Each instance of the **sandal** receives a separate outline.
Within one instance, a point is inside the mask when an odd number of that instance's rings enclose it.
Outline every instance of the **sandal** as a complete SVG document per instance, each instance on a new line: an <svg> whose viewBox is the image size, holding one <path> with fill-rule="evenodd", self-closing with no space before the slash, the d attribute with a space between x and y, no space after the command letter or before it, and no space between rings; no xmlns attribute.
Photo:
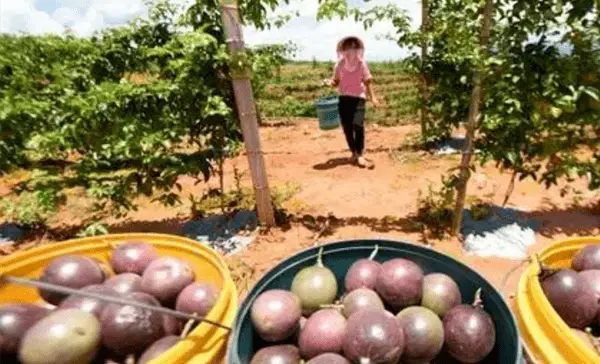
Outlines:
<svg viewBox="0 0 600 364"><path fill-rule="evenodd" d="M375 167L374 166L373 162L366 158L362 156L359 156L356 161L357 161L358 166L362 168L367 168L371 169Z"/></svg>

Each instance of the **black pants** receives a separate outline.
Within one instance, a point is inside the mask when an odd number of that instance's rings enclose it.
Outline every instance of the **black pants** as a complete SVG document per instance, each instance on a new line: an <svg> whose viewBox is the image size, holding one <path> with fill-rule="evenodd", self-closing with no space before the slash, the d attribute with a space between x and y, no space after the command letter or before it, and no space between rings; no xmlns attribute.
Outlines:
<svg viewBox="0 0 600 364"><path fill-rule="evenodd" d="M358 155L362 155L364 150L365 140L364 126L365 110L366 103L364 99L355 97L345 96L339 96L339 110L341 122L344 132L350 151Z"/></svg>

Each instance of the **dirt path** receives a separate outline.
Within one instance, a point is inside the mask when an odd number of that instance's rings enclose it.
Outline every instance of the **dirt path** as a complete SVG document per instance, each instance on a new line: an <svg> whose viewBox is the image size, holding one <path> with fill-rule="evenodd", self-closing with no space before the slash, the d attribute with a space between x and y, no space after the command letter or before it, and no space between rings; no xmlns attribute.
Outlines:
<svg viewBox="0 0 600 364"><path fill-rule="evenodd" d="M422 244L422 236L411 230L408 216L416 211L419 190L426 192L430 183L438 185L443 174L458 164L458 156L433 157L404 147L418 131L416 126L405 126L388 128L370 127L367 132L367 155L376 165L374 170L361 169L348 163L345 141L341 130L325 132L318 130L316 121L308 120L286 127L266 127L261 130L263 146L271 185L278 188L292 188L298 192L283 207L298 216L309 214L315 216L333 214L338 220L335 229L319 239L304 224L294 223L287 227L273 230L235 258L254 268L250 283L279 261L315 243L357 238L392 238ZM573 207L574 197L561 198L558 188L547 190L532 181L525 181L517 184L511 200L512 205L527 210L544 223L532 252L540 249L552 241L571 236L600 235L600 213L583 207ZM189 217L189 203L175 210L152 204L147 200L141 200L139 210L126 219L110 221L110 232L150 232L179 233L182 225ZM522 268L513 270L521 262L517 261L466 256L462 253L458 241L448 239L441 241L428 241L437 249L461 260L480 272L508 296L515 289ZM470 185L469 194L500 204L511 177L491 165L476 172ZM250 186L246 157L242 155L226 164L225 184L230 188L234 187L233 166L237 166L242 173L242 184ZM191 194L199 196L209 187L216 187L216 179L206 185L184 177L180 180L184 188L184 198ZM59 220L76 225L83 213L75 209L61 213ZM585 193L580 199L581 206L592 200L598 201L598 194ZM588 191L582 181L573 185L584 191ZM514 270L509 278L505 276Z"/></svg>
<svg viewBox="0 0 600 364"><path fill-rule="evenodd" d="M323 132L318 130L315 122L307 121L291 127L262 129L262 140L271 184L297 183L300 191L286 206L295 212L322 215L331 213L341 220L341 226L319 241L324 242L355 238L378 237L404 240L418 243L422 240L420 234L410 232L403 223L395 223L388 217L405 218L416 210L418 191L426 191L430 183L439 184L441 175L458 164L458 156L435 157L401 149L414 135L417 130L414 126L387 128L370 127L367 136L368 155L375 163L377 168L370 170L358 168L347 163L348 154L341 130ZM558 189L546 190L533 181L525 181L517 184L510 205L529 211L544 223L536 244L530 251L536 251L554 240L571 236L600 234L600 216L582 208L572 208L573 197L561 198ZM258 276L279 261L315 243L315 233L296 223L287 231L274 231L240 255L241 259L256 268ZM515 270L520 261L464 256L457 240L431 241L437 249L460 259L484 275L508 296L515 289L522 267ZM472 181L469 194L500 204L511 177L491 166L478 170ZM583 196L583 204L598 195L588 194ZM239 158L237 165L245 167L245 158ZM584 183L578 183L577 187L586 192Z"/></svg>

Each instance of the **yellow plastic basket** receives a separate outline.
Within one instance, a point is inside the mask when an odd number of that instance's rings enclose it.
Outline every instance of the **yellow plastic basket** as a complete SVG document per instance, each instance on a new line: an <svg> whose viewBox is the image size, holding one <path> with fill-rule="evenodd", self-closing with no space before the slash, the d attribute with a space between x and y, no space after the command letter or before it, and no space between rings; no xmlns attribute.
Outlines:
<svg viewBox="0 0 600 364"><path fill-rule="evenodd" d="M226 264L219 254L196 241L173 235L138 233L134 234L119 234L71 240L54 244L45 245L5 257L0 260L0 273L22 277L38 278L46 265L54 258L70 254L77 254L95 257L107 263L114 245L132 240L145 241L152 244L158 251L160 255L169 255L185 259L193 266L197 279L209 281L221 288L221 298L206 318L230 327L235 319L238 303L237 291ZM220 363L225 356L229 331L205 323L200 323L187 337L150 364L197 364ZM3 283L0 287L0 304L19 302L41 302L36 288Z"/></svg>
<svg viewBox="0 0 600 364"><path fill-rule="evenodd" d="M533 256L533 261L521 277L515 299L515 309L521 335L530 357L535 363L546 364L600 364L600 356L575 335L553 308L543 292L538 276L540 270L537 258ZM561 268L570 267L572 258L577 251L589 244L600 244L600 237L583 237L560 241L546 248L539 253L539 260L550 267Z"/></svg>

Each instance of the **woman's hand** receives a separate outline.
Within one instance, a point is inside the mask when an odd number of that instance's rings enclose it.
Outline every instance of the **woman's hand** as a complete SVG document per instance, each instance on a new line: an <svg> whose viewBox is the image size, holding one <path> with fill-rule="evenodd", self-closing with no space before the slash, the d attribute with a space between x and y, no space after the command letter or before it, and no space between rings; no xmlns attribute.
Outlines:
<svg viewBox="0 0 600 364"><path fill-rule="evenodd" d="M376 108L380 106L381 105L378 99L376 98L372 98L371 100L370 98L370 102L371 102L373 107Z"/></svg>
<svg viewBox="0 0 600 364"><path fill-rule="evenodd" d="M322 86L332 87L334 84L334 80L329 78L327 78L322 80Z"/></svg>

